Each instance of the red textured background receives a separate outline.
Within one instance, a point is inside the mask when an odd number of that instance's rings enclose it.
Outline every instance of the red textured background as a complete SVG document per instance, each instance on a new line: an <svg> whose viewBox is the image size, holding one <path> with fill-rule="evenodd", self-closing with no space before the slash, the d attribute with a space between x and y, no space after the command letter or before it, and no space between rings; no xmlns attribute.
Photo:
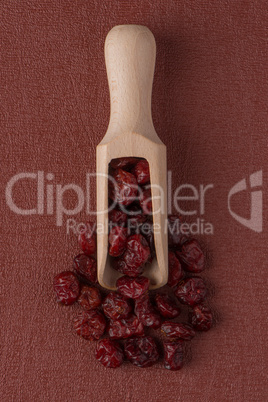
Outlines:
<svg viewBox="0 0 268 402"><path fill-rule="evenodd" d="M263 401L267 400L267 305L267 205L264 191L264 230L260 234L244 227L232 218L227 207L228 192L234 184L256 171L263 170L265 191L267 166L267 3L263 1L174 1L68 1L2 0L1 5L1 203L1 274L0 289L1 311L0 372L2 401ZM156 37L157 59L153 92L153 116L156 130L168 148L168 167L172 171L174 188L183 183L215 185L207 195L203 219L214 224L214 235L198 236L209 252L210 262L205 275L215 289L211 302L219 316L218 325L206 334L198 335L192 342L192 359L181 372L168 372L159 364L143 371L128 364L115 371L105 369L95 361L93 351L95 346L72 333L71 320L77 307L65 308L56 304L51 286L53 275L70 266L77 247L75 236L66 234L66 226L56 227L55 216L18 216L8 208L4 196L6 184L18 172L51 172L55 175L54 184L76 183L85 189L85 173L95 170L95 148L106 131L109 118L109 97L103 51L105 37L112 25L135 23L148 26ZM16 184L13 197L20 207L33 207L36 201L36 191L33 182L26 181ZM249 193L245 193L232 204L234 211L249 218ZM75 218L78 222L87 218L84 210ZM67 204L74 205L75 199L70 192ZM93 185L91 199L95 198Z"/></svg>

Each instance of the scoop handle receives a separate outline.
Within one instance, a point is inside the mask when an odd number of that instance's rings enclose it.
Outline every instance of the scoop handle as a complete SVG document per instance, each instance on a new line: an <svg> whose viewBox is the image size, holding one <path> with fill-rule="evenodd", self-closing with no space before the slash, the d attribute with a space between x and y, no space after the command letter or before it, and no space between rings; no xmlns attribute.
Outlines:
<svg viewBox="0 0 268 402"><path fill-rule="evenodd" d="M151 101L152 87L155 63L156 46L154 37L152 33L147 27L138 25L120 25L112 28L106 37L105 46L105 58L110 94L110 121L107 133L112 132L120 133L138 131L145 135L149 131L155 131L153 125L151 114Z"/></svg>

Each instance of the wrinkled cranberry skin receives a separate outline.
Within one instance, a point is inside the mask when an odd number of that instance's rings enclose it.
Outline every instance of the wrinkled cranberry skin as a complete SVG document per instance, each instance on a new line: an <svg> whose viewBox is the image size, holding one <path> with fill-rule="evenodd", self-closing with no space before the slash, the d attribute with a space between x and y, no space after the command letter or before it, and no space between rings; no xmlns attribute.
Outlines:
<svg viewBox="0 0 268 402"><path fill-rule="evenodd" d="M74 321L74 328L77 334L87 340L91 340L91 341L100 339L100 337L105 333L106 322L105 318L102 313L96 310L92 310L90 311L85 311L79 312L77 316Z"/></svg>
<svg viewBox="0 0 268 402"><path fill-rule="evenodd" d="M119 168L124 169L128 169L134 166L139 160L139 158L133 157L124 157L120 158L116 158L111 161L110 164L109 164L112 169L117 169Z"/></svg>
<svg viewBox="0 0 268 402"><path fill-rule="evenodd" d="M213 318L211 310L207 307L203 305L198 305L194 306L192 311L189 314L189 321L196 330L201 331L208 331L211 327L213 322Z"/></svg>
<svg viewBox="0 0 268 402"><path fill-rule="evenodd" d="M183 366L183 357L184 353L183 348L183 342L181 341L171 342L173 341L165 341L164 344L164 367L169 370L174 370L172 371L180 370Z"/></svg>
<svg viewBox="0 0 268 402"><path fill-rule="evenodd" d="M118 291L124 296L128 298L135 299L136 299L143 295L146 291L148 291L150 283L149 279L144 277L131 278L126 276L123 276L117 280L116 284Z"/></svg>
<svg viewBox="0 0 268 402"><path fill-rule="evenodd" d="M138 192L138 188L137 183L135 176L128 172L124 171L121 169L117 169L111 175L114 180L109 180L109 197L120 205L126 206L130 204L134 201L136 197Z"/></svg>
<svg viewBox="0 0 268 402"><path fill-rule="evenodd" d="M127 240L127 252L124 257L124 261L125 261L129 268L134 270L143 265L146 263L150 256L150 249L148 244L146 240L143 236L139 234L134 234L136 235L129 236ZM134 276L136 275L132 275L128 274L130 276Z"/></svg>
<svg viewBox="0 0 268 402"><path fill-rule="evenodd" d="M109 212L109 219L111 223L120 225L124 225L127 221L127 214L122 211L121 211L117 209L114 209Z"/></svg>
<svg viewBox="0 0 268 402"><path fill-rule="evenodd" d="M152 200L151 189L149 188L144 190L143 190L140 196L140 205L145 215L151 215L152 213Z"/></svg>
<svg viewBox="0 0 268 402"><path fill-rule="evenodd" d="M131 316L125 319L118 320L114 320L110 321L109 328L108 332L111 339L124 339L128 338L132 336L140 336L144 335L144 329L143 325L135 315L131 315Z"/></svg>
<svg viewBox="0 0 268 402"><path fill-rule="evenodd" d="M170 251L168 253L168 270L169 268L168 280L167 285L173 288L174 288L183 277L183 271L180 263L174 252Z"/></svg>
<svg viewBox="0 0 268 402"><path fill-rule="evenodd" d="M161 332L162 332L170 339L182 339L187 341L191 340L194 336L195 332L191 326L187 324L178 323L167 321L161 325Z"/></svg>
<svg viewBox="0 0 268 402"><path fill-rule="evenodd" d="M109 245L110 243L109 250L109 254L114 257L118 257L119 256L125 251L127 239L127 228L125 228L120 226L116 226L111 229L111 230L109 234Z"/></svg>
<svg viewBox="0 0 268 402"><path fill-rule="evenodd" d="M99 290L97 288L88 286L83 286L81 292L81 293L78 299L78 303L80 304L83 309L89 311L97 308L101 305L102 301L101 295Z"/></svg>
<svg viewBox="0 0 268 402"><path fill-rule="evenodd" d="M89 222L85 224L85 228L79 233L78 240L79 245L81 249L86 255L90 256L96 253L96 234L92 227L95 226L91 223Z"/></svg>
<svg viewBox="0 0 268 402"><path fill-rule="evenodd" d="M193 306L202 302L205 298L207 294L207 290L205 286L204 282L201 278L195 277L191 278L188 278L180 282L178 286L175 291L175 294L178 299L180 303L185 304L191 306Z"/></svg>
<svg viewBox="0 0 268 402"><path fill-rule="evenodd" d="M154 238L153 223L148 221L142 225L140 229L140 233L144 236L148 243L152 254L154 253L155 249Z"/></svg>
<svg viewBox="0 0 268 402"><path fill-rule="evenodd" d="M77 275L83 279L92 283L97 283L97 264L95 258L93 257L88 256L84 254L79 254L74 258L73 263L73 267Z"/></svg>
<svg viewBox="0 0 268 402"><path fill-rule="evenodd" d="M139 298L135 300L135 313L144 326L151 327L155 329L159 328L161 325L161 318L159 314L154 308L150 301L148 293L145 293Z"/></svg>
<svg viewBox="0 0 268 402"><path fill-rule="evenodd" d="M184 269L190 272L199 273L203 271L205 267L205 259L204 254L197 240L193 239L185 242L182 246L180 251L176 251L176 253L180 260L184 265Z"/></svg>
<svg viewBox="0 0 268 402"><path fill-rule="evenodd" d="M167 294L160 294L160 293L155 296L155 300L157 309L163 317L173 319L171 318L176 318L180 313L180 309L172 300Z"/></svg>
<svg viewBox="0 0 268 402"><path fill-rule="evenodd" d="M106 297L102 305L104 314L109 318L113 320L116 320L125 318L129 315L132 310L132 308L130 302L123 296L118 293L114 292L110 292Z"/></svg>
<svg viewBox="0 0 268 402"><path fill-rule="evenodd" d="M127 260L128 256L126 252L124 256L124 257L114 258L113 262L112 260L112 265L114 269L123 274L132 277L136 277L143 273L144 271L144 266L142 265L137 267L133 267L129 268L129 267L126 263L123 258L126 258Z"/></svg>
<svg viewBox="0 0 268 402"><path fill-rule="evenodd" d="M168 243L169 247L176 247L174 248L180 247L183 243L185 241L188 239L187 236L182 233L181 232L181 225L182 223L181 218L175 215L169 215L168 220Z"/></svg>
<svg viewBox="0 0 268 402"><path fill-rule="evenodd" d="M120 270L119 272L120 272L131 277L136 277L138 276L144 272L144 267L139 256L140 255L138 255L127 250L124 255L123 257L123 261L120 265L121 272Z"/></svg>
<svg viewBox="0 0 268 402"><path fill-rule="evenodd" d="M141 224L143 224L147 219L146 215L145 215L140 207L136 205L131 205L128 210L127 212L128 222L128 227L133 230L137 230Z"/></svg>
<svg viewBox="0 0 268 402"><path fill-rule="evenodd" d="M99 341L96 348L95 355L96 358L104 367L109 368L116 368L122 365L122 364L124 360L124 356L123 351L120 345L115 341L113 341L109 339L104 339L100 341Z"/></svg>
<svg viewBox="0 0 268 402"><path fill-rule="evenodd" d="M127 242L127 249L123 255L117 259L113 260L113 267L120 272L125 275L132 277L136 277L143 273L144 269L144 265L148 260L150 256L150 249L146 240L143 236L139 234L135 234L128 237Z"/></svg>
<svg viewBox="0 0 268 402"><path fill-rule="evenodd" d="M135 176L138 184L142 185L146 184L150 182L150 178L149 163L144 159L138 161L132 171L132 172Z"/></svg>
<svg viewBox="0 0 268 402"><path fill-rule="evenodd" d="M78 299L80 291L80 287L79 282L76 276L73 272L69 271L64 271L54 277L53 286L55 293L56 293L57 301L60 302L65 305L70 305L72 304Z"/></svg>
<svg viewBox="0 0 268 402"><path fill-rule="evenodd" d="M125 347L124 349L126 358L134 365L143 368L149 367L158 361L159 355L156 344L153 338L149 336L145 337L129 339L125 342Z"/></svg>

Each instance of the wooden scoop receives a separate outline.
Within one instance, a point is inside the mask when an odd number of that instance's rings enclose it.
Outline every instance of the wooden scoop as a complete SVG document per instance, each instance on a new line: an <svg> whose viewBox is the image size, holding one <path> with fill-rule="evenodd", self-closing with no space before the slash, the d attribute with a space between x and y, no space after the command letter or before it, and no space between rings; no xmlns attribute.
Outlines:
<svg viewBox="0 0 268 402"><path fill-rule="evenodd" d="M108 165L112 159L122 157L139 157L146 158L149 164L151 183L154 232L154 237L156 252L156 257L151 264L147 264L143 275L150 279L150 289L158 288L166 284L168 276L167 213L166 188L166 147L159 138L154 128L151 115L151 97L156 48L154 36L147 27L135 25L120 25L111 29L107 36L105 43L105 57L110 93L110 122L106 133L103 139L97 147L97 241L98 279L100 284L104 287L112 290L116 289L116 280L122 275L111 267L111 258L108 253Z"/></svg>

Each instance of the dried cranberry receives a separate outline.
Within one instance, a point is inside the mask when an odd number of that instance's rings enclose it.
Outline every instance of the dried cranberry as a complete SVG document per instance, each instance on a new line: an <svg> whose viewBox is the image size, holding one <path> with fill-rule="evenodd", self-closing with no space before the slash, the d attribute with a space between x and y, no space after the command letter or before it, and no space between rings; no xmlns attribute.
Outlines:
<svg viewBox="0 0 268 402"><path fill-rule="evenodd" d="M168 218L168 243L169 247L180 247L183 243L183 242L187 240L187 236L186 236L182 233L181 232L181 225L182 223L180 217L179 217L175 215L170 215Z"/></svg>
<svg viewBox="0 0 268 402"><path fill-rule="evenodd" d="M76 276L73 272L69 271L64 271L54 277L53 286L57 297L57 301L62 303L66 305L70 305L74 303L78 298L80 291L80 287L79 282Z"/></svg>
<svg viewBox="0 0 268 402"><path fill-rule="evenodd" d="M183 357L184 353L183 348L183 342L181 341L174 342L170 341L165 341L164 344L164 366L166 369L173 370L178 370L182 368L183 366Z"/></svg>
<svg viewBox="0 0 268 402"><path fill-rule="evenodd" d="M157 309L163 317L168 318L174 318L180 315L180 309L172 300L167 294L160 294L160 293L155 296L155 300L157 308Z"/></svg>
<svg viewBox="0 0 268 402"><path fill-rule="evenodd" d="M116 285L119 292L123 295L128 298L137 299L149 289L149 286L150 282L148 278L142 277L132 278L125 276L123 276L117 280Z"/></svg>
<svg viewBox="0 0 268 402"><path fill-rule="evenodd" d="M145 264L150 256L150 249L146 240L142 235L138 234L134 234L134 235L129 236L127 240L127 245L128 257L124 259L129 267L130 268L138 267L139 266Z"/></svg>
<svg viewBox="0 0 268 402"><path fill-rule="evenodd" d="M110 163L110 167L114 169L119 169L117 168L126 169L133 167L139 160L139 158L133 157L120 157L122 158L117 158L113 159Z"/></svg>
<svg viewBox="0 0 268 402"><path fill-rule="evenodd" d="M140 196L140 204L144 214L149 215L153 214L152 213L152 202L151 189L149 188L144 190L143 190Z"/></svg>
<svg viewBox="0 0 268 402"><path fill-rule="evenodd" d="M116 226L111 229L111 230L109 234L109 244L110 242L109 250L109 254L114 257L118 257L119 256L125 251L127 239L127 228L125 228L120 226Z"/></svg>
<svg viewBox="0 0 268 402"><path fill-rule="evenodd" d="M119 265L121 270L120 272L131 277L136 277L143 273L144 271L144 266L141 262L141 259L139 255L134 253L128 250L124 253L123 258L123 263Z"/></svg>
<svg viewBox="0 0 268 402"><path fill-rule="evenodd" d="M174 252L170 251L168 253L168 270L169 268L168 280L167 284L171 287L175 287L182 278L183 276L183 272L181 266L181 265Z"/></svg>
<svg viewBox="0 0 268 402"><path fill-rule="evenodd" d="M127 249L124 254L120 258L113 261L113 267L117 270L125 275L132 276L130 277L135 277L143 273L144 269L144 265L148 260L150 256L150 249L147 242L143 236L139 234L135 234L128 237L127 242Z"/></svg>
<svg viewBox="0 0 268 402"><path fill-rule="evenodd" d="M94 310L89 311L85 311L79 312L77 316L74 321L74 328L78 335L82 337L87 340L98 340L104 334L106 325L106 321L104 316L101 312Z"/></svg>
<svg viewBox="0 0 268 402"><path fill-rule="evenodd" d="M123 259L122 255L121 257L111 259L111 263L113 268L114 269L123 274L128 271L128 269L127 265ZM140 273L144 272L143 271L143 267L141 267L141 269Z"/></svg>
<svg viewBox="0 0 268 402"><path fill-rule="evenodd" d="M140 225L146 221L147 219L146 215L145 215L140 207L136 205L131 205L128 209L127 213L128 217L128 227L133 230L134 229L138 229Z"/></svg>
<svg viewBox="0 0 268 402"><path fill-rule="evenodd" d="M207 331L211 328L213 320L213 318L212 313L210 309L204 305L197 305L195 306L194 306L192 311L189 314L189 318L190 322L196 330L201 331Z"/></svg>
<svg viewBox="0 0 268 402"><path fill-rule="evenodd" d="M118 342L110 340L111 339L104 339L100 341L99 341L96 348L95 355L96 358L104 367L109 368L115 368L120 367L124 360L124 356L123 351L121 347Z"/></svg>
<svg viewBox="0 0 268 402"><path fill-rule="evenodd" d="M74 258L73 263L73 267L78 276L85 280L93 283L97 283L97 264L95 258L87 256L88 255L83 254L79 254Z"/></svg>
<svg viewBox="0 0 268 402"><path fill-rule="evenodd" d="M154 308L150 301L148 293L145 293L139 298L135 300L135 313L144 326L151 327L155 329L159 328L161 324L161 318L159 314Z"/></svg>
<svg viewBox="0 0 268 402"><path fill-rule="evenodd" d="M118 320L114 320L110 321L109 330L109 335L111 339L124 339L128 338L132 336L140 336L144 335L144 329L143 325L135 315L131 315L130 317L124 319Z"/></svg>
<svg viewBox="0 0 268 402"><path fill-rule="evenodd" d="M190 340L194 337L195 333L195 332L191 326L187 324L178 323L167 321L161 325L161 331L170 339L177 339Z"/></svg>
<svg viewBox="0 0 268 402"><path fill-rule="evenodd" d="M122 169L118 169L110 176L115 180L109 180L109 197L120 205L124 205L126 206L132 203L136 198L138 192L138 188L137 183L135 176L128 172L122 170Z"/></svg>
<svg viewBox="0 0 268 402"><path fill-rule="evenodd" d="M88 222L85 226L80 232L78 237L78 241L81 249L85 254L90 255L88 256L93 255L96 251L96 234L93 228L94 226L92 223Z"/></svg>
<svg viewBox="0 0 268 402"><path fill-rule="evenodd" d="M88 286L83 286L81 293L79 297L78 302L84 309L89 311L95 309L101 305L102 301L101 295L99 290L97 288Z"/></svg>
<svg viewBox="0 0 268 402"><path fill-rule="evenodd" d="M103 307L104 314L109 318L113 320L115 320L125 318L129 315L132 310L132 308L130 302L123 296L118 293L114 292L112 292L108 294L104 300L102 307Z"/></svg>
<svg viewBox="0 0 268 402"><path fill-rule="evenodd" d="M128 339L125 344L125 355L128 360L133 364L139 367L145 368L151 366L158 361L159 355L156 344L153 338L149 336L145 337Z"/></svg>
<svg viewBox="0 0 268 402"><path fill-rule="evenodd" d="M207 292L205 285L202 279L197 277L192 277L194 278L188 278L183 281L180 282L176 290L175 289L175 294L180 302L183 304L187 304L188 305L193 306L200 303L201 302L205 299Z"/></svg>
<svg viewBox="0 0 268 402"><path fill-rule="evenodd" d="M147 221L142 225L140 229L140 233L144 236L148 243L150 247L151 252L152 254L155 250L154 237L153 223L149 221Z"/></svg>
<svg viewBox="0 0 268 402"><path fill-rule="evenodd" d="M114 224L122 225L126 223L127 221L127 214L122 211L121 211L117 209L114 209L109 212L109 220Z"/></svg>
<svg viewBox="0 0 268 402"><path fill-rule="evenodd" d="M147 183L150 181L150 177L149 164L146 159L142 159L138 161L132 171L132 172L135 176L137 180L138 184L142 185Z"/></svg>
<svg viewBox="0 0 268 402"><path fill-rule="evenodd" d="M185 242L182 246L180 251L176 251L176 253L179 258L183 263L184 269L191 272L198 273L199 273L203 271L205 267L205 259L204 254L197 240L193 239Z"/></svg>

